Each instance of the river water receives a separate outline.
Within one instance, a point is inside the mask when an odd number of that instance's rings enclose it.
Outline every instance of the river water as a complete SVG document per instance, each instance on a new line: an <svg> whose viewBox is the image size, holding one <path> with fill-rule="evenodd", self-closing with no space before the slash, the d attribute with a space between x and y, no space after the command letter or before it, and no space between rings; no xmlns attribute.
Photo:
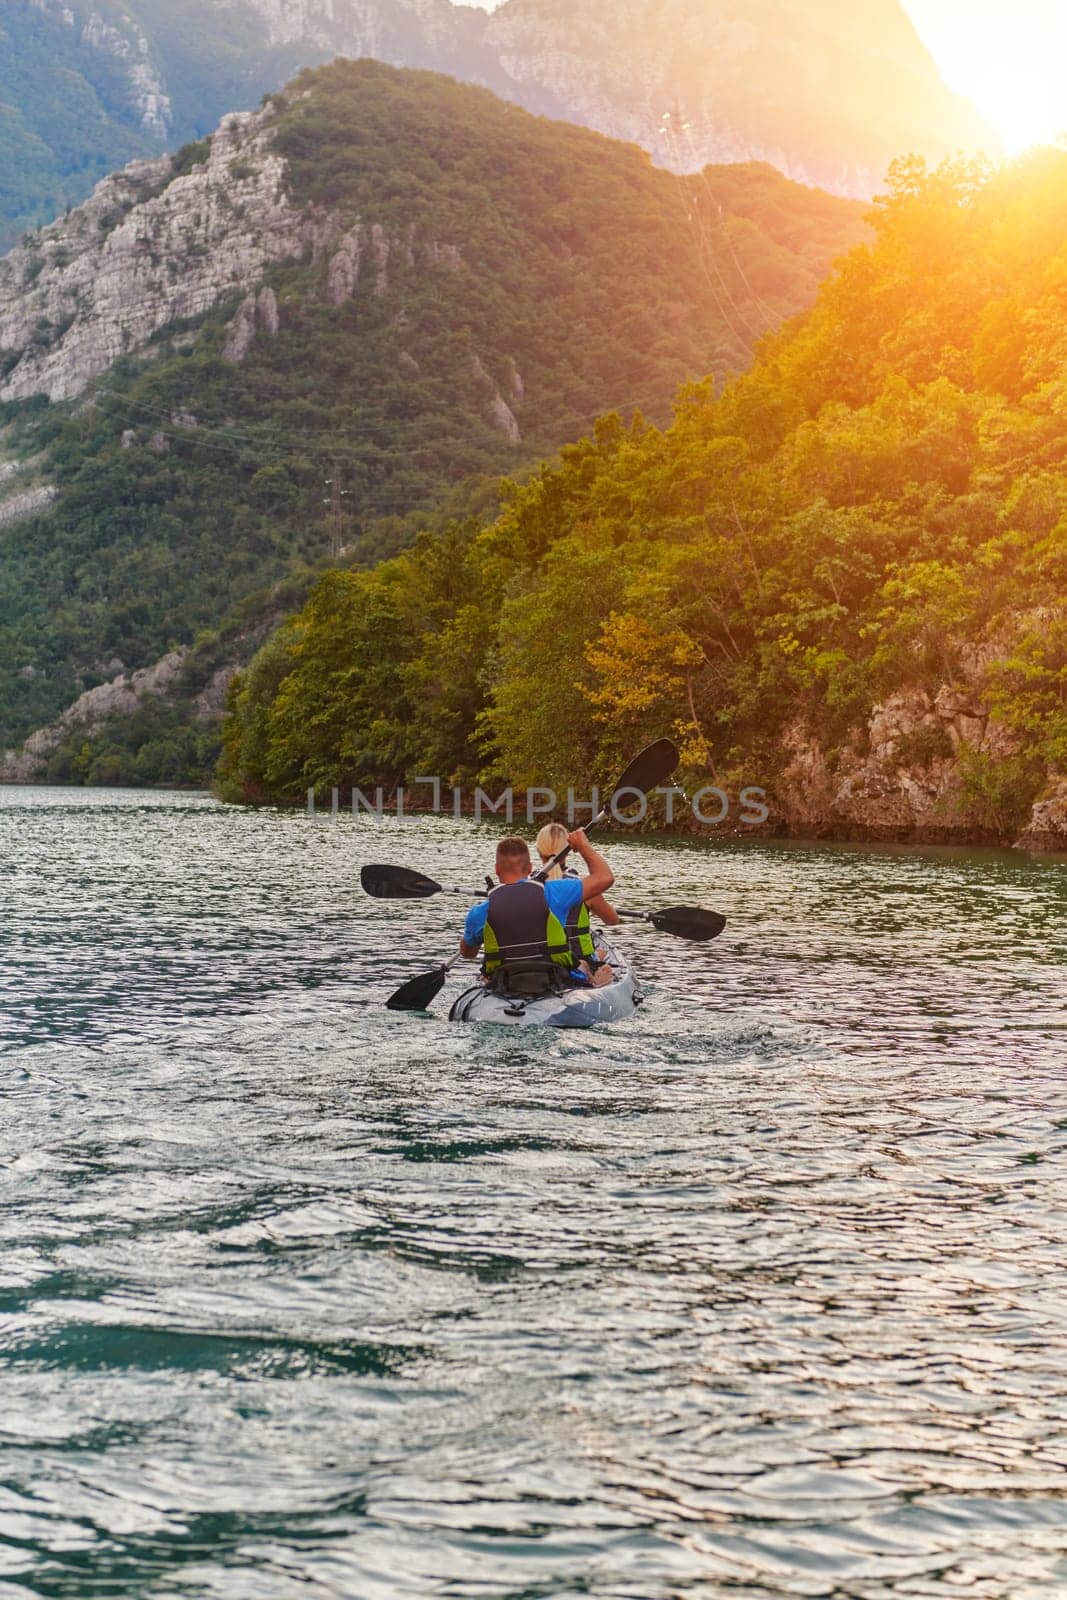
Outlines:
<svg viewBox="0 0 1067 1600"><path fill-rule="evenodd" d="M1067 1095L1066 866L1000 854L611 842L619 903L639 909L690 901L724 911L730 924L716 944L692 948L643 928L626 936L649 996L634 1022L584 1035L448 1027L445 996L431 1018L388 1014L381 1003L397 982L450 953L464 901L367 902L357 884L364 860L399 861L476 889L491 862L492 832L440 819L361 823L224 809L203 795L0 790L0 1595L498 1600L549 1597L1024 1597L1067 1594Z"/></svg>

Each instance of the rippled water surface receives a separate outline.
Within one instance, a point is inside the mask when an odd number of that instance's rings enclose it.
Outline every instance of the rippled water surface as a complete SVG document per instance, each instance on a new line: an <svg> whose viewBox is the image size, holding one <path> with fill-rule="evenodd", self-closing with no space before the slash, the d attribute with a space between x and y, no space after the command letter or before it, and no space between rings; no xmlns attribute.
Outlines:
<svg viewBox="0 0 1067 1600"><path fill-rule="evenodd" d="M358 824L225 810L204 797L45 790L0 791L0 1596L537 1599L541 1597L1024 1597L1067 1594L1066 868L1002 855L611 843L621 903L638 909L688 901L726 912L727 933L702 949L641 929L626 936L649 996L634 1022L584 1035L449 1027L444 996L431 1019L385 1013L381 1001L402 978L450 953L464 902L368 903L357 887L361 862L393 859L475 887L490 864L492 834L442 820Z"/></svg>

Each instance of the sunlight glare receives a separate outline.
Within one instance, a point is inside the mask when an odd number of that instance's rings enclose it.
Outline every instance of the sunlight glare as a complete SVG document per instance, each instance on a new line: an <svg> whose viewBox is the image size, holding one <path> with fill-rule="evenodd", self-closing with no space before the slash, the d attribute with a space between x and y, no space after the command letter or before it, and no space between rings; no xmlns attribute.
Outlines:
<svg viewBox="0 0 1067 1600"><path fill-rule="evenodd" d="M1006 154L1016 154L1036 143L1051 143L1067 131L1067 109L1063 86L1064 68L1067 63L1067 0L900 0L950 88L973 101L1000 137ZM503 0L453 0L493 11ZM722 0L703 0L710 6Z"/></svg>
<svg viewBox="0 0 1067 1600"><path fill-rule="evenodd" d="M971 98L1001 136L1007 153L1018 153L1033 144L1053 142L1067 127L1063 85L1064 62L1067 58L1067 7L1062 0L903 0L915 26L934 57L949 88Z"/></svg>

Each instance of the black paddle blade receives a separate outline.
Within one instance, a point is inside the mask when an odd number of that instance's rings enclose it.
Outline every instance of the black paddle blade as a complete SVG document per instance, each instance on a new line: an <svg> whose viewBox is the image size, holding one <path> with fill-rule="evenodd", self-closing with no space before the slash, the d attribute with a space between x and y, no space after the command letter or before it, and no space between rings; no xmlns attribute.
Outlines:
<svg viewBox="0 0 1067 1600"><path fill-rule="evenodd" d="M718 936L726 926L726 918L720 914L712 911L690 907L675 907L649 913L648 919L656 929L693 942L708 941Z"/></svg>
<svg viewBox="0 0 1067 1600"><path fill-rule="evenodd" d="M363 889L372 897L387 899L419 899L429 897L441 891L441 886L429 877L404 867L377 864L364 866L361 870L361 881Z"/></svg>
<svg viewBox="0 0 1067 1600"><path fill-rule="evenodd" d="M447 973L445 965L427 973L421 974L407 982L390 997L386 1003L387 1009L398 1011L423 1011L428 1009L445 984Z"/></svg>
<svg viewBox="0 0 1067 1600"><path fill-rule="evenodd" d="M633 759L614 787L613 794L633 789L643 795L663 784L677 769L680 759L679 752L671 740L664 738L653 743Z"/></svg>

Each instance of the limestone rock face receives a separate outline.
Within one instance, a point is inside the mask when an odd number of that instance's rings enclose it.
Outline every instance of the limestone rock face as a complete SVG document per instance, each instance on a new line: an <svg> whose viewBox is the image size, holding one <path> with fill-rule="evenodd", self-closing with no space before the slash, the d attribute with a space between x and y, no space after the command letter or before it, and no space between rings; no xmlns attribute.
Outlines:
<svg viewBox="0 0 1067 1600"><path fill-rule="evenodd" d="M125 80L130 112L146 133L164 140L170 135L173 119L172 99L168 93L158 55L149 36L153 19L150 13L139 19L131 8L111 9L106 17L90 0L79 0L73 5L66 0L25 0L27 8L43 15L49 22L60 25L84 51L107 59L118 66L120 75Z"/></svg>
<svg viewBox="0 0 1067 1600"><path fill-rule="evenodd" d="M146 132L165 139L169 134L172 121L172 104L152 55L150 42L142 26L128 12L121 17L121 28L108 21L94 9L81 24L67 5L57 9L69 26L79 30L82 44L96 49L123 65L133 103L141 125ZM39 8L44 9L47 0L36 0Z"/></svg>
<svg viewBox="0 0 1067 1600"><path fill-rule="evenodd" d="M535 112L569 120L642 145L658 163L680 171L698 171L708 162L768 161L794 178L849 195L869 196L880 186L890 159L913 150L935 161L955 151L998 153L996 137L970 104L949 92L899 0L555 0L506 0L492 12L447 0L181 0L35 0L7 0L4 30L34 27L26 13L38 12L76 48L71 60L56 65L55 94L63 95L70 74L87 73L87 92L124 81L127 103L101 114L101 130L87 130L87 151L106 126L124 150L161 148L191 135L224 112L254 106L301 66L315 66L336 57L372 57L396 66L428 68L483 86ZM42 193L25 214L39 214L47 199ZM64 169L66 194L76 178Z"/></svg>
<svg viewBox="0 0 1067 1600"><path fill-rule="evenodd" d="M77 397L118 358L144 351L153 337L176 320L192 319L239 295L221 354L235 365L246 360L257 338L277 336L282 314L274 288L261 281L269 266L305 256L326 265L325 296L335 308L363 294L387 297L406 271L450 276L467 270L460 250L448 241L417 237L414 223L387 231L379 221L352 221L322 207L296 204L287 193L284 162L273 146L273 110L228 116L208 144L206 159L185 175L175 177L172 158L134 163L98 185L89 201L0 260L0 402L44 394L56 401ZM520 432L513 408L523 399L522 379L512 362L500 388L478 364L479 381L486 389L486 414L496 427L516 441ZM33 491L27 496L0 496L0 522L42 507L52 492ZM123 434L123 447L131 448L138 437L132 428ZM402 306L392 324L402 333L407 317ZM0 465L0 483L19 466Z"/></svg>
<svg viewBox="0 0 1067 1600"><path fill-rule="evenodd" d="M451 0L237 0L223 0L230 10L254 13L265 25L267 42L273 46L302 45L352 57L369 56L389 61L398 45L449 50L458 38L471 31L468 19L455 17Z"/></svg>
<svg viewBox="0 0 1067 1600"><path fill-rule="evenodd" d="M874 709L861 736L840 750L829 753L809 728L797 721L786 730L787 765L774 789L776 825L800 835L925 842L967 842L980 833L969 820L962 790L963 757L974 755L1005 759L1017 754L1020 746L1011 731L993 719L976 686L943 684L933 696L920 688L899 689ZM1045 851L1067 850L1067 778L1054 777L1035 803L1027 825L1019 839L1001 839L1020 848ZM977 673L990 648L973 650L969 666Z"/></svg>
<svg viewBox="0 0 1067 1600"><path fill-rule="evenodd" d="M186 678L192 658L188 649L178 648L144 669L130 672L118 658L96 664L96 670L114 672L111 680L81 694L54 722L32 734L17 752L8 752L6 762L0 750L0 784L37 783L47 776L48 763L58 748L73 735L89 738L109 719L134 713L147 698L174 703L190 692ZM285 609L270 610L233 641L233 657L215 669L189 701L192 720L202 724L218 724L225 711L229 688L236 674L283 619ZM33 666L24 669L24 676L35 676Z"/></svg>
<svg viewBox="0 0 1067 1600"><path fill-rule="evenodd" d="M222 353L223 359L233 364L239 364L244 361L260 331L273 338L279 332L280 316L276 293L268 286L263 286L257 293L253 290L242 300L232 321ZM171 417L172 423L194 428L198 425L196 420L183 413Z"/></svg>
<svg viewBox="0 0 1067 1600"><path fill-rule="evenodd" d="M268 335L273 338L278 334L280 323L280 317L277 297L274 290L268 286L264 286L260 291L257 300L257 318L259 323ZM194 418L192 425L196 425Z"/></svg>
<svg viewBox="0 0 1067 1600"><path fill-rule="evenodd" d="M39 485L34 487L11 494L0 496L0 526L35 514L43 510L55 499L56 491L51 485Z"/></svg>
<svg viewBox="0 0 1067 1600"><path fill-rule="evenodd" d="M485 367L479 356L475 355L470 358L470 369L482 399L484 409L487 420L513 443L520 443L522 435L517 418L505 399L500 389ZM513 390L513 398L518 399Z"/></svg>
<svg viewBox="0 0 1067 1600"><path fill-rule="evenodd" d="M1027 826L1015 844L1016 848L1035 851L1067 853L1067 777L1054 779L1034 804Z"/></svg>
<svg viewBox="0 0 1067 1600"><path fill-rule="evenodd" d="M225 712L229 688L239 669L237 663L228 663L217 670L195 699L195 715L197 720L203 722L219 721Z"/></svg>
<svg viewBox="0 0 1067 1600"><path fill-rule="evenodd" d="M869 0L859 6L837 0L507 0L490 13L440 0L225 0L230 11L255 11L273 45L355 56L370 55L397 65L428 66L489 87L537 112L558 116L643 145L659 163L681 171L697 171L709 162L768 161L796 179L850 195L868 196L880 185L891 158L914 149L936 160L958 149L996 148L995 135L968 103L948 91L899 0Z"/></svg>
<svg viewBox="0 0 1067 1600"><path fill-rule="evenodd" d="M303 247L303 217L286 196L283 161L271 146L271 111L228 116L210 142L208 158L185 175L174 178L171 158L135 163L98 185L89 202L0 259L0 355L9 369L0 384L0 401L44 393L54 400L70 399L121 356L140 349L173 319L198 317L231 295L256 287L269 264L295 257ZM268 327L276 314L265 303L264 320Z"/></svg>
<svg viewBox="0 0 1067 1600"><path fill-rule="evenodd" d="M485 37L495 60L515 85L513 97L537 110L536 98L553 100L568 119L643 145L658 163L680 171L697 171L710 162L769 161L789 176L845 194L867 196L880 186L890 159L912 149L937 160L957 149L996 148L995 135L968 103L949 93L899 0L868 0L864 5L843 5L837 0L615 0L509 0L489 17Z"/></svg>
<svg viewBox="0 0 1067 1600"><path fill-rule="evenodd" d="M175 650L153 665L128 675L124 673L82 694L56 722L30 736L19 753L0 768L0 783L31 783L43 773L49 758L67 736L76 729L84 729L88 734L110 717L131 714L137 710L142 697L165 698L181 672L187 651Z"/></svg>
<svg viewBox="0 0 1067 1600"><path fill-rule="evenodd" d="M995 135L968 103L948 91L899 0L869 0L863 5L844 5L838 0L507 0L490 13L439 0L224 0L231 11L255 11L274 46L382 59L397 65L428 66L486 86L536 112L554 115L642 145L661 165L694 172L710 162L769 161L792 177L850 195L869 196L880 185L891 158L914 149L936 160L958 149L996 148Z"/></svg>
<svg viewBox="0 0 1067 1600"><path fill-rule="evenodd" d="M342 239L336 252L330 261L327 284L328 297L333 305L338 307L354 295L358 279L363 247L363 231L360 224L356 224Z"/></svg>

